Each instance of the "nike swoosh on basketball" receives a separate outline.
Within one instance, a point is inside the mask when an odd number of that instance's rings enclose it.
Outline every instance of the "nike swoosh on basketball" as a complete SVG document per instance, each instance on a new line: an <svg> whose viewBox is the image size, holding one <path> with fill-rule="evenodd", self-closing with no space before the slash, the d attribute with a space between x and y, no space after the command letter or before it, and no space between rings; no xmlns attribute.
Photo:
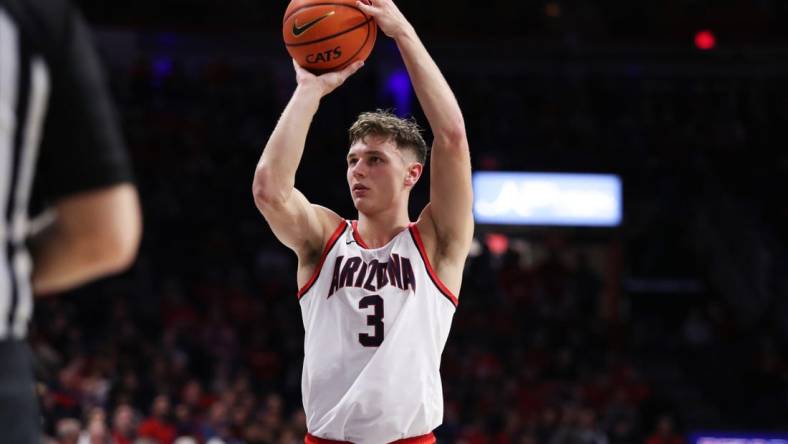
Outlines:
<svg viewBox="0 0 788 444"><path fill-rule="evenodd" d="M294 20L293 25L292 32L295 37L298 37L305 32L321 21L335 13L335 11L331 11L326 14L322 16L312 20L301 26L298 26L297 21Z"/></svg>

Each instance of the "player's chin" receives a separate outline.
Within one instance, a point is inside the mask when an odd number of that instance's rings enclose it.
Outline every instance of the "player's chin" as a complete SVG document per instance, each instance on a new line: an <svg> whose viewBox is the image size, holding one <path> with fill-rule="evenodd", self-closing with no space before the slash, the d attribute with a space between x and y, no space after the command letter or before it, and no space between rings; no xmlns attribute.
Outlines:
<svg viewBox="0 0 788 444"><path fill-rule="evenodd" d="M365 196L353 196L353 202L356 209L361 212L370 212L373 208L372 202L370 202L369 198Z"/></svg>
<svg viewBox="0 0 788 444"><path fill-rule="evenodd" d="M362 208L364 208L368 206L363 197L354 197L356 196L352 197L352 198L354 205L355 206L357 210L362 210Z"/></svg>

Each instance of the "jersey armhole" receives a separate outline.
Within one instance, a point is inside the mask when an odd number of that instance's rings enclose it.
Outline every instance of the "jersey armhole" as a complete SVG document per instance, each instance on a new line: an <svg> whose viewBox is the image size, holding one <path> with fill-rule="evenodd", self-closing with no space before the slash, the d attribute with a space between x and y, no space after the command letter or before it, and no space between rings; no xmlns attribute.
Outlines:
<svg viewBox="0 0 788 444"><path fill-rule="evenodd" d="M345 230L347 227L347 223L344 219L336 229L327 243L322 253L319 261L312 275L305 285L298 291L297 296L299 300L310 290L320 273L325 260L328 254L331 250L340 236Z"/></svg>
<svg viewBox="0 0 788 444"><path fill-rule="evenodd" d="M456 307L458 306L458 297L452 293L439 278L433 269L429 260L416 224L414 223L409 226L409 230L412 238L427 269L429 276L433 283L441 293L445 297Z"/></svg>

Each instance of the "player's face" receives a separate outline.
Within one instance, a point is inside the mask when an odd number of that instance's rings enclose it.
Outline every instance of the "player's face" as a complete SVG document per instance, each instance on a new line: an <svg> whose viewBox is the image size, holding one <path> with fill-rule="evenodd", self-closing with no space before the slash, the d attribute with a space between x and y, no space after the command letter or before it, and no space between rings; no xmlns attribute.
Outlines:
<svg viewBox="0 0 788 444"><path fill-rule="evenodd" d="M400 199L406 198L412 184L409 178L412 174L409 169L412 163L408 159L406 153L396 148L395 142L386 138L373 136L367 136L362 140L355 143L351 146L347 156L347 179L354 204L359 211L370 214L388 209L398 204Z"/></svg>

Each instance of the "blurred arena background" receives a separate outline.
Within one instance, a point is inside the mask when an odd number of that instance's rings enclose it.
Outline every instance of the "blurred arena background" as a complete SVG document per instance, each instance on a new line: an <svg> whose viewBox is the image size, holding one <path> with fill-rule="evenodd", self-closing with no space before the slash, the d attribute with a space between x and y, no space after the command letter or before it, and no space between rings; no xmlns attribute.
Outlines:
<svg viewBox="0 0 788 444"><path fill-rule="evenodd" d="M777 0L680 0L635 3L621 0L425 1L399 1L453 87L464 112L475 171L575 172L617 174L623 186L623 219L614 227L477 225L477 245L468 261L461 300L443 357L445 420L436 433L441 443L493 444L660 443L783 442L788 439L788 185L788 2ZM259 154L296 83L279 31L286 1L77 1L91 24L118 105L144 205L145 233L139 259L130 272L70 293L37 301L32 335L47 435L56 443L279 443L302 443L305 430L300 394L303 328L295 295L295 256L277 243L253 205L250 183ZM311 131L296 184L310 199L352 219L355 213L344 182L346 130L360 111L384 107L423 119L393 45L382 35L366 67L323 103ZM414 192L411 216L427 201L424 182Z"/></svg>

